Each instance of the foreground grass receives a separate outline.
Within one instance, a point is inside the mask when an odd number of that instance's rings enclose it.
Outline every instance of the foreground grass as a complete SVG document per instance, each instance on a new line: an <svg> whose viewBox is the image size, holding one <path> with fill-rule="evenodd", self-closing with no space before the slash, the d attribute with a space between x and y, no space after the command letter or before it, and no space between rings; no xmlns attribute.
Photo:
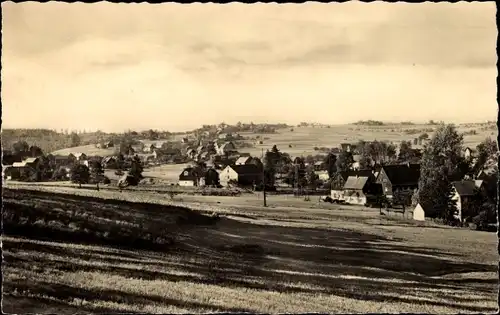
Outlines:
<svg viewBox="0 0 500 315"><path fill-rule="evenodd" d="M298 210L290 207L279 207L272 209L250 209L258 218L235 219L223 218L211 224L192 217L179 226L178 216L186 218L187 210L166 205L142 204L53 193L12 190L4 194L4 208L26 207L37 213L77 208L80 217L87 217L91 223L107 218L110 225L120 222L136 223L141 220L160 221L144 229L175 231L175 244L147 250L89 240L84 244L67 233L65 238L54 240L39 233L35 235L15 235L7 233L2 238L4 253L4 312L24 313L28 310L38 313L74 313L76 308L81 312L183 313L248 311L269 313L342 312L488 313L496 311L497 257L495 253L496 238L494 234L464 230L413 226L392 220L381 221L376 212L347 210L349 215L343 215L344 209L302 209L307 215L300 215ZM289 223L284 216L287 211L291 214Z"/></svg>

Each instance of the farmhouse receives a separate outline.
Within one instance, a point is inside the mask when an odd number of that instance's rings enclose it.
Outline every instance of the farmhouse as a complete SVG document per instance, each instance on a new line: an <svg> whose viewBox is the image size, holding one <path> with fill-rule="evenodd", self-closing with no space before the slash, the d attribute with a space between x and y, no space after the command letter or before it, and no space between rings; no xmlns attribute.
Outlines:
<svg viewBox="0 0 500 315"><path fill-rule="evenodd" d="M344 185L344 200L348 203L353 204L362 205L366 204L367 200L367 196L372 195L376 195L381 193L381 189L380 184L375 184L372 176L349 176L347 180Z"/></svg>
<svg viewBox="0 0 500 315"><path fill-rule="evenodd" d="M179 180L178 184L181 186L197 186L198 182L198 177L194 168L190 167L186 167L179 176Z"/></svg>
<svg viewBox="0 0 500 315"><path fill-rule="evenodd" d="M479 192L482 187L483 181L479 180L464 180L460 181L452 182L453 188L453 193L452 200L456 200L456 205L457 211L454 217L462 222L464 218L472 217L478 214L474 209L478 209L474 204L474 198Z"/></svg>
<svg viewBox="0 0 500 315"><path fill-rule="evenodd" d="M217 147L216 148L218 154L223 155L228 155L233 153L237 151L235 146L233 142L229 141L230 142L225 142L221 145Z"/></svg>
<svg viewBox="0 0 500 315"><path fill-rule="evenodd" d="M234 182L242 186L248 186L258 184L262 178L262 173L257 166L252 164L246 165L229 165L221 171L220 176L220 183L224 186L228 186L230 182Z"/></svg>
<svg viewBox="0 0 500 315"><path fill-rule="evenodd" d="M246 165L251 164L252 160L252 157L248 156L241 156L236 160L235 164L238 165Z"/></svg>
<svg viewBox="0 0 500 315"><path fill-rule="evenodd" d="M413 191L418 188L418 183L420 176L420 164L414 164L406 163L408 164L396 165L387 165L382 167L376 179L377 183L382 184L383 192L387 198L392 198L394 193L399 190L400 191Z"/></svg>
<svg viewBox="0 0 500 315"><path fill-rule="evenodd" d="M33 167L29 165L26 161L22 161L24 162L14 162L12 166L12 169L8 172L10 172L11 179L18 179L31 176L35 171Z"/></svg>

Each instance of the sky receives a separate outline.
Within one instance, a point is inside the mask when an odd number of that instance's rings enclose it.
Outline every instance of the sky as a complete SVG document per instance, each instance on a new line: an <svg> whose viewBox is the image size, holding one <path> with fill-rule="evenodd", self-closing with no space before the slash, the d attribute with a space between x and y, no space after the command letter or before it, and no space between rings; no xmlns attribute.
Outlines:
<svg viewBox="0 0 500 315"><path fill-rule="evenodd" d="M360 120L405 121L425 122L431 119L457 123L496 120L498 108L496 101L496 8L494 1L466 3L395 3L373 2L278 4L153 4L73 3L2 2L3 19L2 50L2 120L4 128L42 128L111 131L154 129L176 131L193 129L205 124L248 122L281 122L295 124L303 121L330 124L348 123Z"/></svg>

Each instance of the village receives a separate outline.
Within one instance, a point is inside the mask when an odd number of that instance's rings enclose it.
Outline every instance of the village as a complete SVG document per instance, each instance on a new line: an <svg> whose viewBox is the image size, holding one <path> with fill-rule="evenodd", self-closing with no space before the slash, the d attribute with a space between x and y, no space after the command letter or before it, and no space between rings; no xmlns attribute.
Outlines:
<svg viewBox="0 0 500 315"><path fill-rule="evenodd" d="M304 197L309 200L311 196L318 196L315 200L377 208L412 216L414 220L421 221L433 215L424 208L434 205L418 203L418 191L421 180L421 162L424 150L432 140L427 133L397 144L380 141L359 141L355 143L340 143L337 147L314 149L318 154L293 157L275 145L258 156L238 152L238 147L248 139L237 133L226 132L232 126L221 124L212 130L199 131L181 137L178 141L140 140L125 136L118 139L101 140L93 145L97 148L114 150L115 154L104 156L94 156L72 150L66 155L44 154L40 148L23 142L15 143L13 150L3 150L3 178L10 182L72 182L78 184L97 184L117 186L121 189L146 183L155 183L154 178L145 178L142 172L163 166L178 166L178 174L156 186L178 187L177 193L208 187L223 190L233 188L242 189L247 192L274 194L291 194ZM497 168L496 143L488 138L476 148L460 147L460 157L466 166L459 176L452 179L450 197L455 205L449 224L470 226L483 229L496 222L490 208L496 203ZM255 144L262 144L262 139Z"/></svg>

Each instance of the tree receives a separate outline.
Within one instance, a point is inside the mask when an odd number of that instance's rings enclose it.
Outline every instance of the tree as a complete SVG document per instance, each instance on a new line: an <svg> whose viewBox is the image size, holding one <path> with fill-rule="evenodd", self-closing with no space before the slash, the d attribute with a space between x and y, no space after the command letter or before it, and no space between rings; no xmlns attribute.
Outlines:
<svg viewBox="0 0 500 315"><path fill-rule="evenodd" d="M325 158L324 162L327 167L327 171L330 179L331 178L332 178L335 173L336 173L337 169L336 163L337 159L337 157L334 153L330 151Z"/></svg>
<svg viewBox="0 0 500 315"><path fill-rule="evenodd" d="M212 168L205 172L205 184L208 186L218 187L220 185L219 174L216 170Z"/></svg>
<svg viewBox="0 0 500 315"><path fill-rule="evenodd" d="M143 180L143 174L142 176L143 168L142 163L139 157L137 155L132 159L131 163L131 167L129 172L129 176L131 176L137 184L142 178Z"/></svg>
<svg viewBox="0 0 500 315"><path fill-rule="evenodd" d="M476 164L475 162L474 168L475 174L481 170L486 166L487 162L491 162L487 164L498 164L498 146L496 142L491 139L492 138L487 137L484 141L477 145L476 148L478 154Z"/></svg>
<svg viewBox="0 0 500 315"><path fill-rule="evenodd" d="M310 189L314 190L318 187L319 181L319 177L315 172L313 167L308 167L306 175L307 185Z"/></svg>
<svg viewBox="0 0 500 315"><path fill-rule="evenodd" d="M464 160L461 154L463 142L463 137L458 133L453 125L442 125L437 130L430 142L425 146L421 162L421 173L419 183L419 193L418 198L423 207L429 211L428 217L438 217L447 220L451 220L450 213L452 214L455 210L451 199L452 181L461 179L464 176L462 167Z"/></svg>
<svg viewBox="0 0 500 315"><path fill-rule="evenodd" d="M336 167L339 172L342 172L350 170L354 161L352 153L350 152L342 151L344 152L341 152L336 162Z"/></svg>
<svg viewBox="0 0 500 315"><path fill-rule="evenodd" d="M72 132L70 136L71 142L71 147L76 147L80 145L81 140L77 133L76 132Z"/></svg>
<svg viewBox="0 0 500 315"><path fill-rule="evenodd" d="M33 157L39 157L44 155L42 149L40 147L36 146L32 146L29 148L30 156Z"/></svg>
<svg viewBox="0 0 500 315"><path fill-rule="evenodd" d="M29 151L29 146L27 142L25 141L17 141L19 142L15 142L12 146L13 152L14 154L25 153Z"/></svg>
<svg viewBox="0 0 500 315"><path fill-rule="evenodd" d="M95 160L93 162L92 160L91 175L96 184L97 188L98 191L99 189L99 184L102 179L103 181L104 171L102 165L99 161Z"/></svg>
<svg viewBox="0 0 500 315"><path fill-rule="evenodd" d="M414 160L416 156L414 150L412 149L412 145L410 141L405 141L403 140L400 144L399 154L397 159L398 163L403 163L410 162Z"/></svg>
<svg viewBox="0 0 500 315"><path fill-rule="evenodd" d="M77 163L72 167L71 172L71 181L74 183L78 183L80 189L82 184L85 184L89 182L90 176L89 169L86 165Z"/></svg>

